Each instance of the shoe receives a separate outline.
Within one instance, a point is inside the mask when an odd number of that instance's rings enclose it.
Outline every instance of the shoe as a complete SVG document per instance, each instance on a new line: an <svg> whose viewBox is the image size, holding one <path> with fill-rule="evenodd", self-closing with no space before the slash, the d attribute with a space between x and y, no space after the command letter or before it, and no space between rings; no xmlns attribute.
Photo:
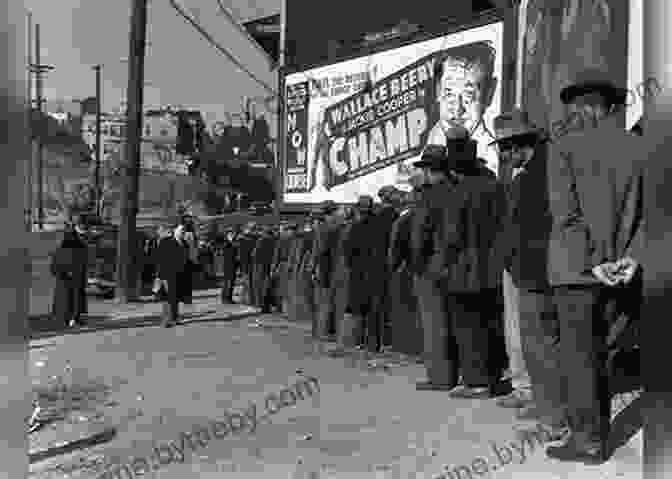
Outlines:
<svg viewBox="0 0 672 479"><path fill-rule="evenodd" d="M165 328L170 328L174 327L176 323L174 322L165 322L160 325Z"/></svg>
<svg viewBox="0 0 672 479"><path fill-rule="evenodd" d="M530 441L535 438L538 443L550 443L562 441L566 441L570 435L570 429L565 425L560 425L550 426L540 423L534 426L528 426L520 428L516 428L516 437L522 441Z"/></svg>
<svg viewBox="0 0 672 479"><path fill-rule="evenodd" d="M549 446L546 450L546 455L550 458L556 459L561 461L574 462L580 462L589 465L597 465L602 464L608 460L608 455L604 446L599 444L580 444L571 436L563 445L555 446Z"/></svg>
<svg viewBox="0 0 672 479"><path fill-rule="evenodd" d="M534 403L532 403L516 411L516 419L523 421L534 421L539 420L541 416L540 412Z"/></svg>
<svg viewBox="0 0 672 479"><path fill-rule="evenodd" d="M519 390L514 390L513 392L505 396L498 398L496 401L497 406L505 408L522 408L531 404L532 400L528 395L529 394L524 393Z"/></svg>
<svg viewBox="0 0 672 479"><path fill-rule="evenodd" d="M431 383L430 381L423 381L416 383L416 391L449 391L453 390L456 386L446 384L444 385Z"/></svg>
<svg viewBox="0 0 672 479"><path fill-rule="evenodd" d="M457 387L449 393L449 397L457 399L484 399L490 397L490 388L485 386L481 387L475 387L463 385Z"/></svg>

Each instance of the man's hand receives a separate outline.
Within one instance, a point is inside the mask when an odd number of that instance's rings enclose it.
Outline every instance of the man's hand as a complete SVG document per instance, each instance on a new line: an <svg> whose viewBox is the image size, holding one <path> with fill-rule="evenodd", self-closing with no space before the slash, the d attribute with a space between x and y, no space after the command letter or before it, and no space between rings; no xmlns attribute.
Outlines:
<svg viewBox="0 0 672 479"><path fill-rule="evenodd" d="M607 262L594 267L592 270L592 272L597 279L604 284L608 286L614 286L618 284L620 280L620 278L617 273L619 268L617 264L613 262Z"/></svg>
<svg viewBox="0 0 672 479"><path fill-rule="evenodd" d="M616 273L619 278L619 282L626 284L630 283L639 268L639 263L634 259L630 257L624 257L616 262L617 271Z"/></svg>

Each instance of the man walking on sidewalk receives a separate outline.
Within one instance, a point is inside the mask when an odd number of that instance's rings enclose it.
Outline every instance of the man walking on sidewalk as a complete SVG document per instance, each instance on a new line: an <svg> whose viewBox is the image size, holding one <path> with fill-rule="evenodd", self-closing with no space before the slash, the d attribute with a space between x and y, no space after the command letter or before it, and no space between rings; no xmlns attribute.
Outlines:
<svg viewBox="0 0 672 479"><path fill-rule="evenodd" d="M184 273L187 262L187 252L183 246L175 239L171 229L162 224L158 231L160 239L153 256L153 262L156 266L158 278L163 281L164 293L163 320L161 324L164 327L171 327L179 323L179 297L180 276Z"/></svg>

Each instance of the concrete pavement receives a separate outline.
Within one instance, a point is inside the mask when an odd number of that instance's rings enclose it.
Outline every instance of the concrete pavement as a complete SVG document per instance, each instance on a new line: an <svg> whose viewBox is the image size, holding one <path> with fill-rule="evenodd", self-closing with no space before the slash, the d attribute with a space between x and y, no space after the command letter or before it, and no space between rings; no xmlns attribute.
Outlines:
<svg viewBox="0 0 672 479"><path fill-rule="evenodd" d="M522 443L515 436L511 412L498 408L492 400L474 401L450 400L441 392L416 392L413 383L423 377L423 367L412 359L388 353L373 361L354 353L339 357L330 354L331 344L316 348L310 338L310 325L293 323L273 314L226 321L192 319L188 324L170 330L157 327L105 328L83 334L56 335L31 341L30 370L35 389L52 390L60 380L71 391L68 415L95 430L114 424L118 434L110 441L31 464L31 479L62 478L133 477L114 465L133 464L143 473L142 459L156 457L155 450L182 449L175 460L164 459L159 469L136 477L157 477L168 479L237 477L272 478L437 478L443 472L445 478L539 478L641 479L641 431L636 433L637 402L632 403L620 416L623 444L608 464L592 467L546 460L541 445ZM278 410L277 414L259 422L253 434L245 430L229 434L200 436L200 445L192 447L184 433L226 417L226 412L248 410L253 403L260 416L267 406L266 398L302 380L306 375L319 379L319 393ZM32 441L35 449L51 435L63 434L63 421L55 422L56 428L40 431ZM118 472L104 476L104 469ZM202 317L216 317L218 313L208 313Z"/></svg>

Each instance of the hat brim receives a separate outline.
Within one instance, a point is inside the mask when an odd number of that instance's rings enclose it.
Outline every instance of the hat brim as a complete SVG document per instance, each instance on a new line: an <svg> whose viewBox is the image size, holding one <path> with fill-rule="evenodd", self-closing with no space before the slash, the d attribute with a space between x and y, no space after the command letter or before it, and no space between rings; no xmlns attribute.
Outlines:
<svg viewBox="0 0 672 479"><path fill-rule="evenodd" d="M489 146L497 144L506 141L516 138L526 137L532 135L538 135L542 134L543 130L539 128L531 129L529 131L521 132L503 137L497 139L489 143Z"/></svg>
<svg viewBox="0 0 672 479"><path fill-rule="evenodd" d="M621 105L626 103L627 101L628 90L605 82L588 82L578 84L570 85L562 89L560 93L560 97L563 104L569 104L576 98L580 96L592 93L598 93L603 94L613 105Z"/></svg>

